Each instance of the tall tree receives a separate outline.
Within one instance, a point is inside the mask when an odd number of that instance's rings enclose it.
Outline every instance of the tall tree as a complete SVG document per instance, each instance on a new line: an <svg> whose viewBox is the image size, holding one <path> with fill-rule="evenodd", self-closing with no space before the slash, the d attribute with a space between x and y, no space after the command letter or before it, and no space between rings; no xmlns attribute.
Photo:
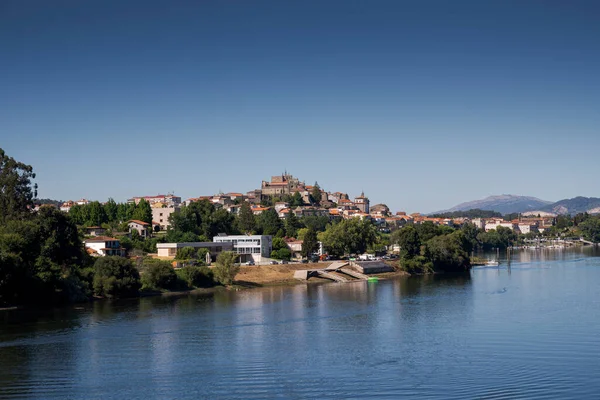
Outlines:
<svg viewBox="0 0 600 400"><path fill-rule="evenodd" d="M33 200L37 195L37 184L32 184L31 180L35 178L32 167L23 163L19 162L5 154L4 150L0 148L0 225L8 220L29 215L29 211L33 206Z"/></svg>
<svg viewBox="0 0 600 400"><path fill-rule="evenodd" d="M311 191L310 196L313 204L318 205L319 205L322 199L321 196L321 190L317 182L316 181Z"/></svg>
<svg viewBox="0 0 600 400"><path fill-rule="evenodd" d="M109 198L107 202L104 205L104 209L106 217L108 221L108 222L112 222L117 221L118 213L118 207L114 199L113 198Z"/></svg>
<svg viewBox="0 0 600 400"><path fill-rule="evenodd" d="M297 217L294 212L290 209L286 216L285 221L284 228L285 226L285 233L287 237L296 237L297 233L297 231L301 226L301 225Z"/></svg>
<svg viewBox="0 0 600 400"><path fill-rule="evenodd" d="M256 219L251 209L250 203L244 202L240 208L239 214L237 217L237 222L238 228L241 232L246 233L250 233L255 232L257 227L256 224Z"/></svg>
<svg viewBox="0 0 600 400"><path fill-rule="evenodd" d="M309 227L304 236L302 247L302 256L308 258L316 251L318 250L318 245L317 232Z"/></svg>
<svg viewBox="0 0 600 400"><path fill-rule="evenodd" d="M89 215L87 220L85 223L89 226L99 226L104 223L108 221L103 207L98 201L94 201L85 206L89 211Z"/></svg>
<svg viewBox="0 0 600 400"><path fill-rule="evenodd" d="M136 205L135 210L133 214L132 219L143 221L152 224L152 210L150 204L145 199L141 199L139 203Z"/></svg>
<svg viewBox="0 0 600 400"><path fill-rule="evenodd" d="M236 261L238 258L238 254L231 252L221 252L217 257L216 264L213 269L215 278L218 282L224 285L229 285L233 283L235 277L239 271L240 268Z"/></svg>
<svg viewBox="0 0 600 400"><path fill-rule="evenodd" d="M270 208L267 210L262 212L259 216L259 224L263 235L271 235L275 236L283 227L282 223L277 213L274 209Z"/></svg>

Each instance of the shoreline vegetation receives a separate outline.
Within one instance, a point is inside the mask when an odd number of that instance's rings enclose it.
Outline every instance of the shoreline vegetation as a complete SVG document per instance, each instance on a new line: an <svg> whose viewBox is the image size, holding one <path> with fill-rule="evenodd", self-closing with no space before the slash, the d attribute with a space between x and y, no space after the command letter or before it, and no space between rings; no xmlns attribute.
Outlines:
<svg viewBox="0 0 600 400"><path fill-rule="evenodd" d="M533 232L522 236L503 226L487 231L468 223L455 226L437 225L429 221L401 226L383 226L368 218L331 218L327 216L297 216L291 211L282 219L268 203L282 202L299 203L303 201L298 192L286 198L267 197L261 214L255 215L246 200L241 203L239 213L234 215L205 199L194 201L169 217L170 225L166 231L148 233L145 238L134 229L127 230L128 221L134 220L151 225L152 214L150 204L143 199L138 203L95 202L72 207L68 214L50 204L36 206L37 185L32 182L36 177L32 167L15 160L0 150L0 307L29 306L51 306L85 302L98 298L122 298L174 293L235 289L296 283L292 272L297 269L312 269L308 264L283 264L264 266L239 266L238 253L221 252L212 266L206 266L206 249L181 248L174 259L185 264L183 268L175 270L171 262L151 257L160 242L194 242L209 241L219 234L259 234L273 237L271 259L291 261L292 255L287 240L302 240L302 250L296 256L306 260L313 258L320 242L332 261L367 253L373 256L381 256L392 253L399 257L393 263L396 272L391 275L377 274L382 277L444 273L464 273L470 269L474 260L469 256L476 250L505 249L540 239ZM591 242L600 242L600 218L585 214L573 216L559 216L554 226L544 231L543 238L582 237ZM127 251L129 257L116 256L93 256L86 251L84 232L91 227L100 227ZM311 205L320 205L320 188L316 182L309 200ZM470 210L473 217L482 210Z"/></svg>

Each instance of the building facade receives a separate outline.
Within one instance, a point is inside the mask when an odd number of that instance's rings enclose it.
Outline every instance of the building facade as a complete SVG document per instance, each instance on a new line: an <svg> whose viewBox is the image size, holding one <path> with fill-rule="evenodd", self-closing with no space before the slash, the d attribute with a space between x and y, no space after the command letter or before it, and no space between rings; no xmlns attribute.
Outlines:
<svg viewBox="0 0 600 400"><path fill-rule="evenodd" d="M183 242L181 243L157 243L157 256L164 258L173 258L176 256L178 249L189 247L195 248L197 249L204 248L208 249L212 261L214 261L219 253L226 251L233 251L233 244L226 242Z"/></svg>
<svg viewBox="0 0 600 400"><path fill-rule="evenodd" d="M259 263L270 256L272 249L272 236L268 235L225 235L221 234L214 237L212 242L219 243L231 243L233 246L233 251L240 255L239 263L243 263L251 261Z"/></svg>
<svg viewBox="0 0 600 400"><path fill-rule="evenodd" d="M90 255L95 256L125 256L126 250L120 246L119 240L115 238L101 236L85 240L84 243L86 250Z"/></svg>
<svg viewBox="0 0 600 400"><path fill-rule="evenodd" d="M181 209L175 206L169 207L152 207L152 221L160 226L162 230L166 230L170 226L169 217L172 214L179 211Z"/></svg>

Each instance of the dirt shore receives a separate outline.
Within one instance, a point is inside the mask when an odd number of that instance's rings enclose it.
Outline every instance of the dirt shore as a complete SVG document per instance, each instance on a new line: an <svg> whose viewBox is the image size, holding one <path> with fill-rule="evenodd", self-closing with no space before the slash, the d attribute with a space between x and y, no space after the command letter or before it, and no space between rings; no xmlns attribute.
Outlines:
<svg viewBox="0 0 600 400"><path fill-rule="evenodd" d="M288 284L319 282L327 282L330 280L317 278L311 278L307 281L303 282L294 278L294 272L298 270L319 269L325 268L331 263L309 263L307 264L284 264L272 265L250 266L242 266L235 278L236 283L244 284L245 283L257 286L264 286ZM388 278L406 276L411 275L403 271L396 271L393 272L373 274L381 278Z"/></svg>

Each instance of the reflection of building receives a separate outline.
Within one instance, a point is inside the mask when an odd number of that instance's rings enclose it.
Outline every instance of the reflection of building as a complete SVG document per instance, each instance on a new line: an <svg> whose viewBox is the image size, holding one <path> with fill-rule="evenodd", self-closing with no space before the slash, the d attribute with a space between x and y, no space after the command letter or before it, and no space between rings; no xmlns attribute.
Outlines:
<svg viewBox="0 0 600 400"><path fill-rule="evenodd" d="M218 254L224 251L232 251L234 246L230 243L199 242L183 242L181 243L157 243L157 252L159 257L167 257L172 258L176 256L178 249L189 247L197 249L204 248L208 249L212 259L214 260Z"/></svg>
<svg viewBox="0 0 600 400"><path fill-rule="evenodd" d="M283 174L276 176L272 176L270 182L263 181L261 187L261 194L264 196L288 195L295 191L301 186L304 186L304 182L301 182L296 178L289 174Z"/></svg>
<svg viewBox="0 0 600 400"><path fill-rule="evenodd" d="M87 253L93 256L125 256L125 249L121 247L118 239L114 238L100 236L85 240L84 243Z"/></svg>
<svg viewBox="0 0 600 400"><path fill-rule="evenodd" d="M268 235L230 235L220 234L212 239L214 243L233 243L233 250L239 254L240 258L239 262L244 262L253 261L257 263L261 262L263 258L268 258L272 250L272 236Z"/></svg>

